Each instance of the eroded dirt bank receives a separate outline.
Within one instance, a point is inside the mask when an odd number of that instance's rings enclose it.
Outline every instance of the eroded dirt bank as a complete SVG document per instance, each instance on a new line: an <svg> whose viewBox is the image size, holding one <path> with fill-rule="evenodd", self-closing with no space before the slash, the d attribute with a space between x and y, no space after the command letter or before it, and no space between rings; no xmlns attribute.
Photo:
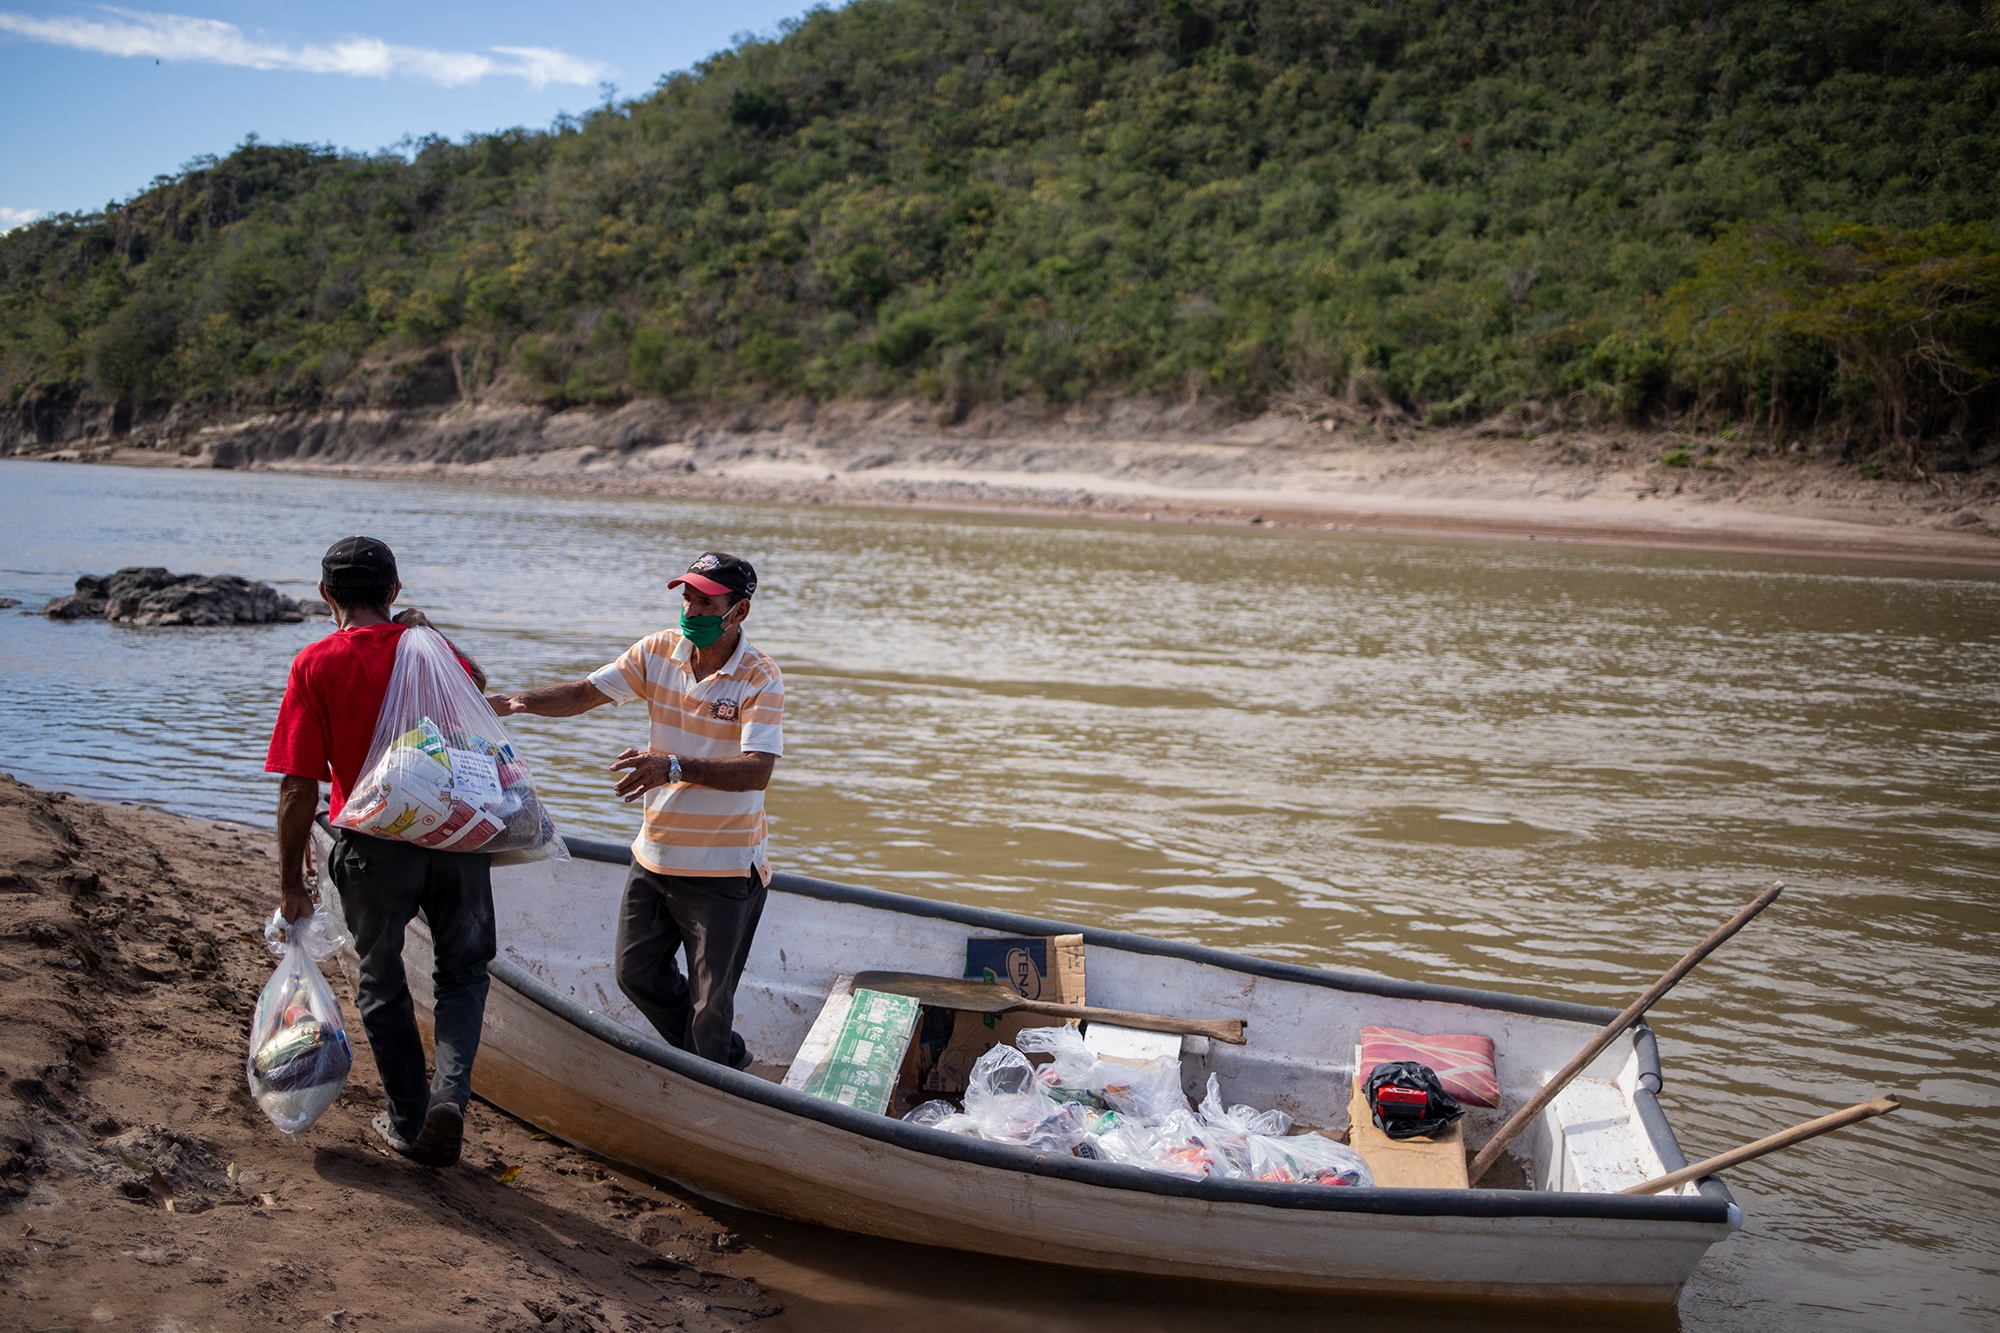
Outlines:
<svg viewBox="0 0 2000 1333"><path fill-rule="evenodd" d="M377 1146L366 1127L380 1094L346 981L335 974L357 1056L345 1093L297 1146L284 1140L248 1098L242 1066L250 1006L272 963L257 929L271 908L273 864L269 833L43 793L0 774L0 1235L0 1327L262 1330L278 1326L426 1330L723 1330L757 1323L780 1307L752 1282L715 1268L754 1269L758 1259L714 1217L478 1103L473 1108L464 1163L446 1173L416 1169Z"/></svg>
<svg viewBox="0 0 2000 1333"><path fill-rule="evenodd" d="M953 420L924 403L775 404L737 409L638 401L615 409L467 405L210 418L180 414L116 437L85 432L63 442L8 441L12 456L84 461L327 472L561 490L790 502L1009 509L1172 521L1233 522L2000 564L2000 457L1994 449L1932 452L1871 477L1844 443L1746 446L1725 436L1597 431L1576 426L1555 411L1522 410L1474 427L1422 428L1387 411L1362 412L1331 400L1295 403L1251 418L1216 406L1120 399L1080 405L1056 415L1017 407L983 408Z"/></svg>

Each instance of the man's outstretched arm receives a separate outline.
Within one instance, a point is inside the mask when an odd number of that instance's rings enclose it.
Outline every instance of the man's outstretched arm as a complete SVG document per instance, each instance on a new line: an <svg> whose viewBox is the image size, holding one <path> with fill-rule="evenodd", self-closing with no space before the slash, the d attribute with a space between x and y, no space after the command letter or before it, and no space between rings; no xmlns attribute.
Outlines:
<svg viewBox="0 0 2000 1333"><path fill-rule="evenodd" d="M599 706L612 703L612 699L587 679L583 679L511 694L494 694L489 696L489 702L496 714L504 717L523 713L551 717L564 717L578 715Z"/></svg>
<svg viewBox="0 0 2000 1333"><path fill-rule="evenodd" d="M681 757L682 780L689 784L727 792L763 791L768 787L778 757L769 753L745 752L735 756L716 758ZM624 771L614 789L628 804L638 799L651 789L668 783L670 779L670 757L664 754L628 748L615 759L609 768Z"/></svg>

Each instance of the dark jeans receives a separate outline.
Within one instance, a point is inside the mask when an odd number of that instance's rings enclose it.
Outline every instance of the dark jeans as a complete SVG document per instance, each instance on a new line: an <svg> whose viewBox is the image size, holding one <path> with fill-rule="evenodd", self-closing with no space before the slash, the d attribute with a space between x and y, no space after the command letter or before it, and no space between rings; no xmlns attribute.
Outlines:
<svg viewBox="0 0 2000 1333"><path fill-rule="evenodd" d="M616 936L617 978L620 989L669 1044L741 1070L751 1062L746 1045L733 1028L734 997L767 896L767 887L755 873L738 877L677 876L652 872L635 861L630 868ZM674 955L685 948L689 965L685 978L677 967Z"/></svg>
<svg viewBox="0 0 2000 1333"><path fill-rule="evenodd" d="M444 852L338 829L328 863L361 964L357 1003L382 1081L389 1113L399 1133L414 1140L432 1103L450 1101L463 1109L469 1100L471 1067L479 1044L489 980L486 968L497 952L488 855ZM406 926L421 911L429 928L434 948L433 992L435 1075L426 1083L424 1055L402 958Z"/></svg>

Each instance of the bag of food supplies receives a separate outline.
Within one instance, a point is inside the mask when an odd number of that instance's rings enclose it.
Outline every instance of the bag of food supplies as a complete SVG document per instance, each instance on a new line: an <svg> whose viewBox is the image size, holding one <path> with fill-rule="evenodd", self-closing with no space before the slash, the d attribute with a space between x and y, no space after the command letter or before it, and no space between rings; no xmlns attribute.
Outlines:
<svg viewBox="0 0 2000 1333"><path fill-rule="evenodd" d="M280 1130L295 1139L340 1095L353 1059L337 1002L315 962L336 952L348 939L331 911L322 905L313 915L291 923L275 912L264 933L280 962L261 992L251 1029L246 1070L251 1096Z"/></svg>
<svg viewBox="0 0 2000 1333"><path fill-rule="evenodd" d="M1223 1104L1219 1079L1211 1073L1203 1101L1192 1110L1182 1089L1180 1060L1166 1056L1139 1067L1098 1059L1074 1026L1023 1029L1012 1046L996 1044L971 1067L962 1111L943 1099L926 1102L903 1116L904 1121L941 1131L1175 1175L1329 1186L1371 1186L1372 1174L1356 1151L1315 1132L1291 1133L1294 1121L1282 1111ZM1048 1055L1048 1062L1036 1067L1023 1052Z"/></svg>
<svg viewBox="0 0 2000 1333"><path fill-rule="evenodd" d="M426 627L411 627L400 636L392 675L383 702L362 777L333 824L377 837L406 841L443 851L494 853L498 865L569 855L533 787L527 766L516 754L501 723L441 635Z"/></svg>

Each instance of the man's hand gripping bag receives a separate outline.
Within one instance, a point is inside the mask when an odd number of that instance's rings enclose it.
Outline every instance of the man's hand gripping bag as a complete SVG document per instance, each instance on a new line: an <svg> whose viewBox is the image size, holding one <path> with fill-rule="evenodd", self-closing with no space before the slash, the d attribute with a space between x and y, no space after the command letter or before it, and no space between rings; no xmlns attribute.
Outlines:
<svg viewBox="0 0 2000 1333"><path fill-rule="evenodd" d="M251 1029L246 1070L251 1096L282 1133L297 1138L340 1095L353 1059L337 1002L314 960L331 956L347 939L330 910L322 906L313 916L289 923L275 913L264 934L281 961L261 992Z"/></svg>
<svg viewBox="0 0 2000 1333"><path fill-rule="evenodd" d="M406 841L443 851L493 853L499 865L569 855L533 787L527 766L516 754L499 719L465 672L445 638L429 628L414 627L403 632L361 780L333 824L377 837Z"/></svg>

